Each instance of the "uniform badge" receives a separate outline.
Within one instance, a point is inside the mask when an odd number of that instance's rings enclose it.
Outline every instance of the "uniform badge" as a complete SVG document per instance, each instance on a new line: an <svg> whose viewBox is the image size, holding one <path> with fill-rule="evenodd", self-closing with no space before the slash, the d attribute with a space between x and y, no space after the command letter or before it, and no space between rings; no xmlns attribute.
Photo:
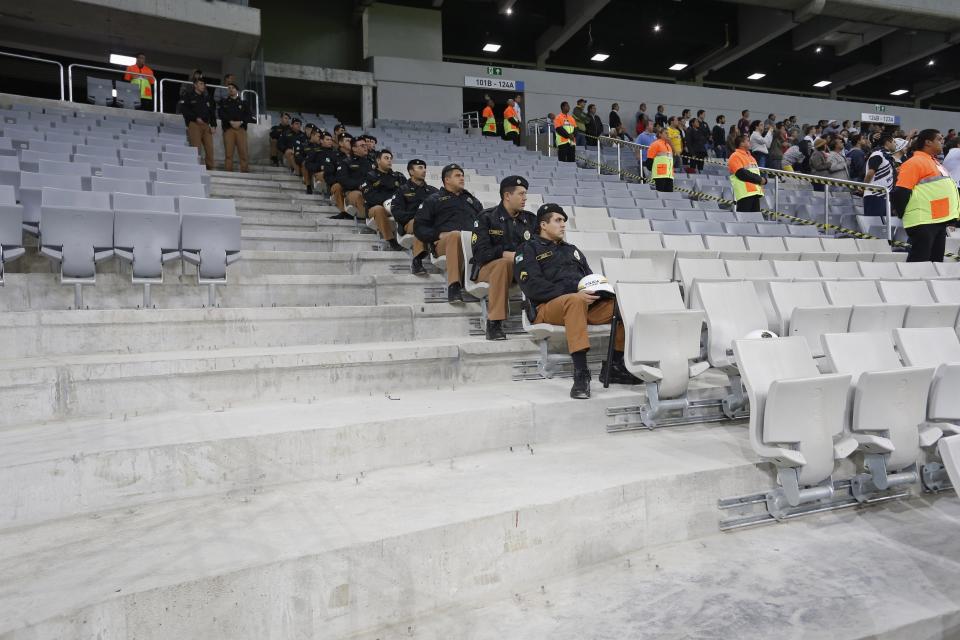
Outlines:
<svg viewBox="0 0 960 640"><path fill-rule="evenodd" d="M523 255L519 253L517 253L515 257L515 263L519 263L518 264L523 261Z"/></svg>
<svg viewBox="0 0 960 640"><path fill-rule="evenodd" d="M575 259L579 261L581 258L579 253L578 250L575 250L573 254Z"/></svg>
<svg viewBox="0 0 960 640"><path fill-rule="evenodd" d="M474 228L478 228L479 226L479 221L477 220L475 220L473 224Z"/></svg>
<svg viewBox="0 0 960 640"><path fill-rule="evenodd" d="M469 204L473 204L473 200L470 196L469 198L468 196L467 201Z"/></svg>
<svg viewBox="0 0 960 640"><path fill-rule="evenodd" d="M520 281L523 282L528 278L528 273L525 271L521 271L520 274Z"/></svg>
<svg viewBox="0 0 960 640"><path fill-rule="evenodd" d="M525 230L523 234L524 241L525 240L530 240L531 236L531 235L529 230Z"/></svg>

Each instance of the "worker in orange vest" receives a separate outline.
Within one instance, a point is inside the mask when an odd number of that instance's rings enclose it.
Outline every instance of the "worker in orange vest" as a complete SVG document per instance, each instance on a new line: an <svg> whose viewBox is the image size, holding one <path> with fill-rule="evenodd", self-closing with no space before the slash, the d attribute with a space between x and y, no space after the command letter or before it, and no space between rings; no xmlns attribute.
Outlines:
<svg viewBox="0 0 960 640"><path fill-rule="evenodd" d="M136 63L127 67L123 79L137 86L140 91L140 110L153 111L153 86L155 82L154 71L145 64L145 53L138 53L136 56Z"/></svg>
<svg viewBox="0 0 960 640"><path fill-rule="evenodd" d="M644 162L644 166L650 173L654 182L655 188L658 192L673 192L674 170L674 160L673 149L670 139L670 135L666 127L661 127L657 133L659 137L651 144L646 153L647 158Z"/></svg>
<svg viewBox="0 0 960 640"><path fill-rule="evenodd" d="M576 162L575 139L576 121L570 114L570 104L565 101L561 103L561 113L556 116L553 122L555 134L555 142L557 149L557 156L559 161L564 162Z"/></svg>
<svg viewBox="0 0 960 640"><path fill-rule="evenodd" d="M514 107L515 104L513 99L508 99L507 106L504 110L503 117L503 136L504 140L511 141L516 145L520 146L520 122L519 117Z"/></svg>
<svg viewBox="0 0 960 640"><path fill-rule="evenodd" d="M489 96L486 100L486 105L482 112L481 116L482 136L497 136L497 128L496 121L493 109L494 105L494 101Z"/></svg>
<svg viewBox="0 0 960 640"><path fill-rule="evenodd" d="M764 194L763 186L767 183L767 179L762 176L756 160L749 150L750 141L748 136L738 135L735 139L735 150L728 160L728 171L735 202L735 212L760 212L762 199Z"/></svg>

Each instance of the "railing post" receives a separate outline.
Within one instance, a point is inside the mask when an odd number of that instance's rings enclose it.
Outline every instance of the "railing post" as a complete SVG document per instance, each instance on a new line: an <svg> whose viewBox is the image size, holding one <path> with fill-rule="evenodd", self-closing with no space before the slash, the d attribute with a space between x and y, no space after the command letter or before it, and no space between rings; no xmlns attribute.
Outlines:
<svg viewBox="0 0 960 640"><path fill-rule="evenodd" d="M597 170L598 176L602 174L601 167L602 162L601 161L601 141L599 137L596 139L597 147Z"/></svg>
<svg viewBox="0 0 960 640"><path fill-rule="evenodd" d="M68 93L69 101L73 103L73 95L72 76L73 64L68 66Z"/></svg>
<svg viewBox="0 0 960 640"><path fill-rule="evenodd" d="M888 242L892 242L893 238L892 223L892 219L891 217L892 213L890 199L890 191L885 189L884 200L885 198L886 221L885 219L886 227L886 233Z"/></svg>
<svg viewBox="0 0 960 640"><path fill-rule="evenodd" d="M779 212L779 181L778 177L774 174L774 211Z"/></svg>
<svg viewBox="0 0 960 640"><path fill-rule="evenodd" d="M824 224L827 225L829 224L829 189L830 185L824 185ZM824 231L828 231L825 228Z"/></svg>
<svg viewBox="0 0 960 640"><path fill-rule="evenodd" d="M618 177L620 177L622 172L621 157L622 144L616 143L617 155L617 167Z"/></svg>

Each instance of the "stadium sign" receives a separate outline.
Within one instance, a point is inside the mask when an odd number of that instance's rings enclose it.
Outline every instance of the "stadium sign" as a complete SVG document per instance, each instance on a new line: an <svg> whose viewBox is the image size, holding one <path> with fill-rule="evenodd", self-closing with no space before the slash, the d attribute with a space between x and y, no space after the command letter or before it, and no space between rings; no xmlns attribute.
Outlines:
<svg viewBox="0 0 960 640"><path fill-rule="evenodd" d="M524 92L524 82L496 77L475 77L465 76L465 87L521 92Z"/></svg>
<svg viewBox="0 0 960 640"><path fill-rule="evenodd" d="M900 117L898 116L878 113L861 113L861 122L894 125L900 125Z"/></svg>

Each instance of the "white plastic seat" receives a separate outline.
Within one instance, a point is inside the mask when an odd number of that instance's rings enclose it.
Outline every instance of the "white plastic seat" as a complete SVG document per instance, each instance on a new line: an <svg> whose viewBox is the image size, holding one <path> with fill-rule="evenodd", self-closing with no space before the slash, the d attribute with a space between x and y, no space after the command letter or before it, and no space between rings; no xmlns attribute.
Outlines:
<svg viewBox="0 0 960 640"><path fill-rule="evenodd" d="M184 196L177 198L177 210L182 214L189 213L236 216L236 205L234 200L221 198L202 198Z"/></svg>
<svg viewBox="0 0 960 640"><path fill-rule="evenodd" d="M823 247L819 238L809 237L800 237L794 236L783 238L788 251L799 254L801 260L811 259L814 260L831 260L836 261L839 253L835 251L826 251Z"/></svg>
<svg viewBox="0 0 960 640"><path fill-rule="evenodd" d="M665 281L657 271L654 264L650 259L630 258L614 258L606 257L601 260L603 274L612 285L618 282L661 282Z"/></svg>
<svg viewBox="0 0 960 640"><path fill-rule="evenodd" d="M896 263L890 262L864 262L858 262L858 265L864 277L876 279L896 279L901 277Z"/></svg>
<svg viewBox="0 0 960 640"><path fill-rule="evenodd" d="M833 306L827 298L822 283L818 281L774 282L769 283L770 295L779 319L779 335L802 336L808 341L811 353L820 357L823 353L820 337L826 333L839 333L846 332L850 321L851 308L847 306Z"/></svg>
<svg viewBox="0 0 960 640"><path fill-rule="evenodd" d="M816 261L816 266L820 275L825 278L859 278L863 276L857 263L852 261L840 261L836 262L826 261Z"/></svg>
<svg viewBox="0 0 960 640"><path fill-rule="evenodd" d="M732 278L742 278L746 279L761 278L774 278L776 275L771 262L767 260L725 260L725 265L728 275Z"/></svg>
<svg viewBox="0 0 960 640"><path fill-rule="evenodd" d="M904 262L895 264L902 278L929 279L940 277L936 269L933 262Z"/></svg>
<svg viewBox="0 0 960 640"><path fill-rule="evenodd" d="M182 196L186 196L198 198L206 198L207 191L204 185L200 183L176 183L152 182L152 195Z"/></svg>
<svg viewBox="0 0 960 640"><path fill-rule="evenodd" d="M469 277L464 278L464 290L473 297L480 299L484 299L488 296L489 283L485 282L475 282ZM472 240L473 232L469 231L461 230L461 245L464 258L463 264L468 265L466 269L468 275L473 257L472 248Z"/></svg>
<svg viewBox="0 0 960 640"><path fill-rule="evenodd" d="M652 231L649 220L643 219L638 219L634 220L630 219L613 219L614 229L619 232L638 233L643 233Z"/></svg>
<svg viewBox="0 0 960 640"><path fill-rule="evenodd" d="M91 164L82 162L61 162L42 159L38 162L39 168L39 173L50 175L85 176L90 176L92 173Z"/></svg>
<svg viewBox="0 0 960 640"><path fill-rule="evenodd" d="M892 329L902 327L907 308L907 304L895 304L883 302L875 280L837 280L839 281L824 281L824 288L828 298L833 305L850 306L852 310L848 327L848 332L890 331Z"/></svg>
<svg viewBox="0 0 960 640"><path fill-rule="evenodd" d="M620 249L619 241L615 232L595 232L573 231L567 231L565 235L566 242L575 245L579 250L598 249Z"/></svg>
<svg viewBox="0 0 960 640"><path fill-rule="evenodd" d="M743 238L739 236L723 235L704 235L704 240L705 246L711 250L718 251L720 259L747 259L752 256L755 260L757 256L748 251Z"/></svg>
<svg viewBox="0 0 960 640"><path fill-rule="evenodd" d="M729 374L737 372L737 367L732 355L732 345L734 340L743 338L754 331L769 329L766 314L755 289L751 283L743 280L718 281L698 280L693 283L692 291L688 296L689 307L704 310L707 329L707 356L711 365Z"/></svg>
<svg viewBox="0 0 960 640"><path fill-rule="evenodd" d="M133 212L177 212L175 199L171 196L153 196L136 194L118 193L114 193L110 195L112 204L114 210L125 210Z"/></svg>
<svg viewBox="0 0 960 640"><path fill-rule="evenodd" d="M82 191L82 183L81 176L66 176L48 175L26 172L21 172L20 177L20 184L18 197L23 208L23 229L33 235L39 234L40 212L43 190L47 188L76 191Z"/></svg>
<svg viewBox="0 0 960 640"><path fill-rule="evenodd" d="M771 261L774 272L778 277L797 278L820 278L820 274L814 261L806 260L773 260Z"/></svg>
<svg viewBox="0 0 960 640"><path fill-rule="evenodd" d="M943 262L933 263L938 275L942 278L960 278L960 262L951 260Z"/></svg>
<svg viewBox="0 0 960 640"><path fill-rule="evenodd" d="M578 231L614 231L613 219L606 217L605 218L587 216L581 217L571 217L568 222L571 229Z"/></svg>
<svg viewBox="0 0 960 640"><path fill-rule="evenodd" d="M847 407L847 392L852 377L848 374L819 374L806 341L798 337L769 339L743 339L734 341L733 350L748 394L750 406L750 441L755 453L778 469L779 488L768 494L768 504L773 500L780 506L792 506L833 497L832 476L837 461L848 457L856 448L856 442L842 433Z"/></svg>
<svg viewBox="0 0 960 640"><path fill-rule="evenodd" d="M95 264L113 256L114 214L110 207L109 195L105 193L60 190L47 188L42 190L41 213L39 222L40 246L41 254L60 264L61 281L65 283L91 283L95 281Z"/></svg>
<svg viewBox="0 0 960 640"><path fill-rule="evenodd" d="M842 262L859 261L863 260L868 261L872 259L874 252L861 250L858 246L856 240L852 238L829 238L825 237L820 239L821 244L825 252L835 252L837 255L837 261Z"/></svg>
<svg viewBox="0 0 960 640"><path fill-rule="evenodd" d="M162 265L172 260L180 258L180 216L174 212L167 212L117 209L115 218L114 241L116 253L119 257L132 263L132 281L136 283L145 282L162 282L163 269Z"/></svg>
<svg viewBox="0 0 960 640"><path fill-rule="evenodd" d="M201 214L185 214L181 213L181 239L180 246L184 260L198 267L199 280L201 284L226 282L226 267L240 259L240 236L241 220L240 216Z"/></svg>
<svg viewBox="0 0 960 640"><path fill-rule="evenodd" d="M24 255L25 251L22 240L23 206L16 203L13 186L9 185L0 185L0 284L3 284L4 265Z"/></svg>
<svg viewBox="0 0 960 640"><path fill-rule="evenodd" d="M749 236L744 239L749 252L759 252L764 260L776 259L783 260L797 260L801 258L799 253L787 250L783 237L755 236Z"/></svg>
<svg viewBox="0 0 960 640"><path fill-rule="evenodd" d="M95 176L91 178L91 190L101 192L112 192L136 194L143 195L147 195L147 182L140 180L132 180L99 176Z"/></svg>
<svg viewBox="0 0 960 640"><path fill-rule="evenodd" d="M878 284L879 291L885 301L893 303L909 305L903 324L905 328L944 327L955 327L960 309L960 303L937 303L925 281L919 280L880 280Z"/></svg>
<svg viewBox="0 0 960 640"><path fill-rule="evenodd" d="M676 263L677 276L689 301L689 297L695 279L715 280L720 279L729 279L723 259L715 258L686 258L678 256Z"/></svg>

